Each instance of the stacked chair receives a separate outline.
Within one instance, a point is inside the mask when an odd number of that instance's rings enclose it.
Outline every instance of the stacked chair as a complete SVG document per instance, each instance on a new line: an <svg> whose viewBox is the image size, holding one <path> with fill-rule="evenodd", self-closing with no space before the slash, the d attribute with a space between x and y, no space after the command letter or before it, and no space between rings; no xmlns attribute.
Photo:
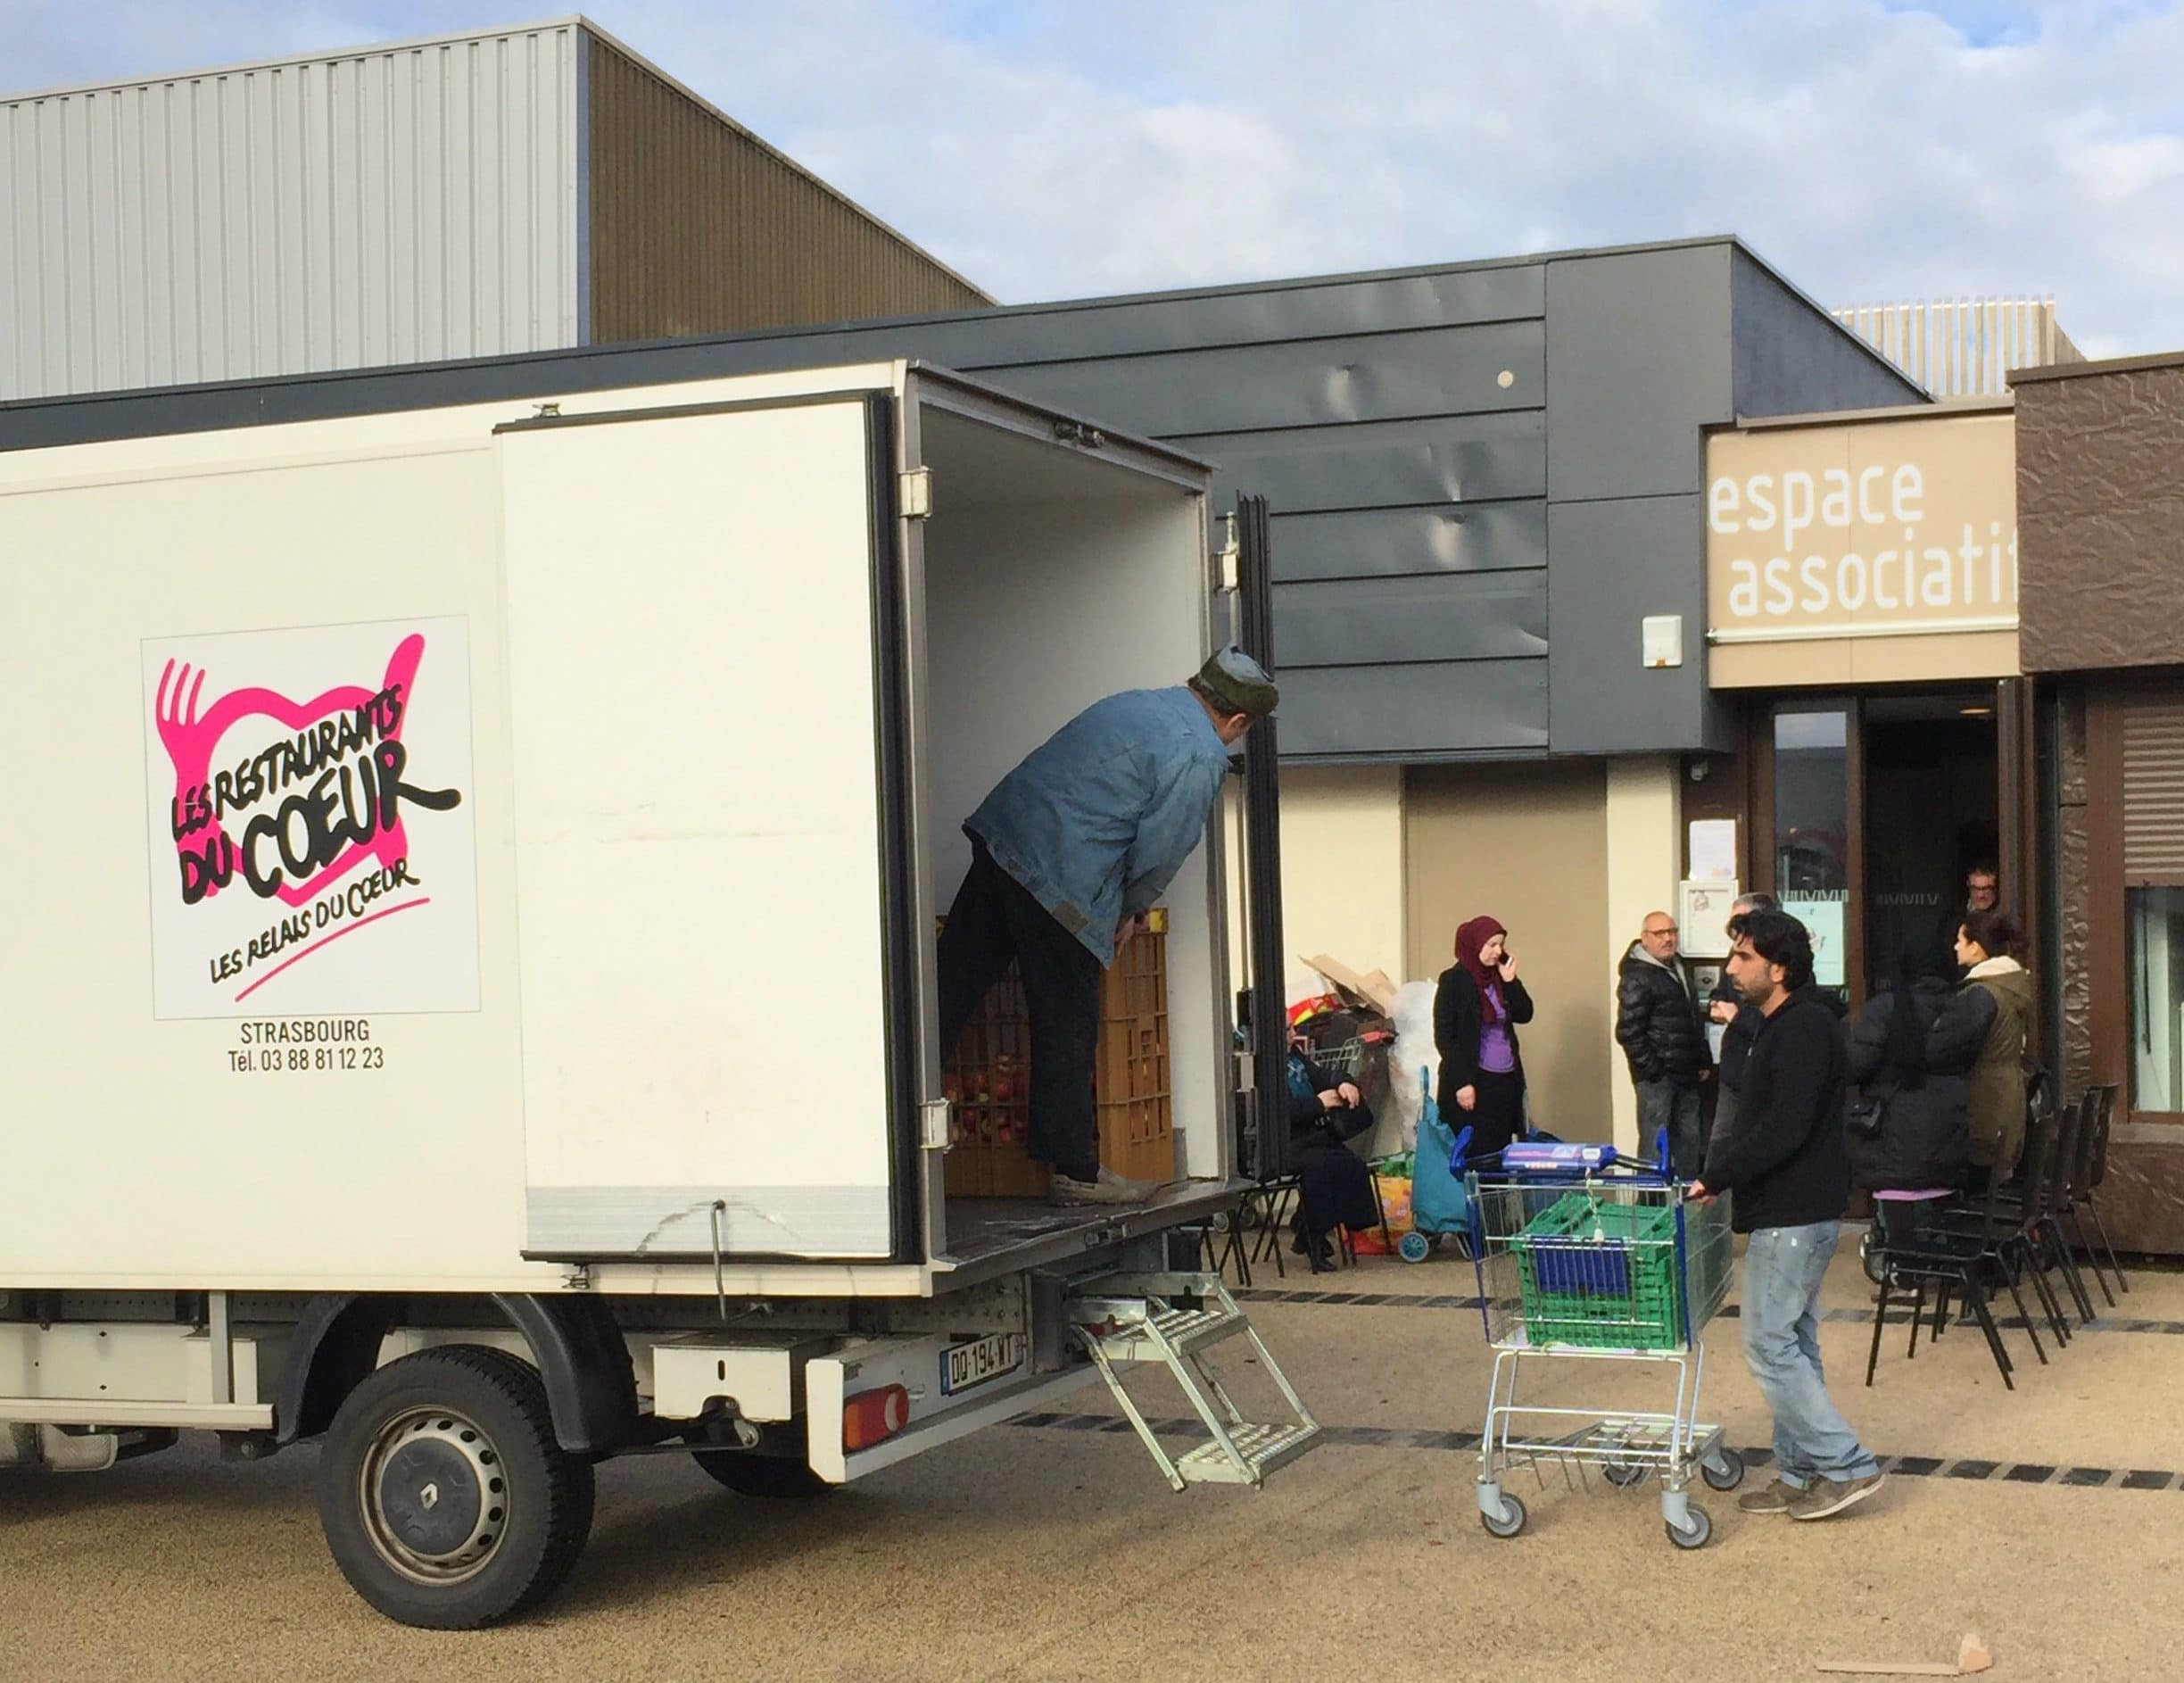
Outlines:
<svg viewBox="0 0 2184 1683"><path fill-rule="evenodd" d="M2058 1351L2072 1339L2068 1312L2074 1309L2081 1329L2095 1314L2074 1249L2083 1252L2101 1293L2112 1307L2115 1301L2101 1266L2103 1256L2118 1288L2129 1289L2094 1198L2105 1173L2107 1137L2117 1090L2113 1085L2089 1088L2072 1106L2058 1106L2043 1081L2030 1097L2026 1141L2017 1179L1948 1202L1915 1244L1889 1247L1881 1254L1866 1384L1874 1383L1886 1314L1908 1291L1912 1313L1908 1355L1915 1356L1923 1322L1929 1327L1929 1342L1939 1339L1955 1302L1978 1323L2006 1386L2014 1390L2014 1365L1991 1306L1994 1289L2006 1289L2041 1365L2049 1360L2022 1290L2029 1283ZM2098 1248L2088 1237L2089 1220Z"/></svg>

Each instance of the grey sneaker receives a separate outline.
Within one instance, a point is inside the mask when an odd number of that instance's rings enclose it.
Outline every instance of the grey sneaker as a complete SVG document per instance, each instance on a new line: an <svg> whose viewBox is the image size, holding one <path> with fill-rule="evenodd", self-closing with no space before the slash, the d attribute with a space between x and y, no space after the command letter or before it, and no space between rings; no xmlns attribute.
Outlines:
<svg viewBox="0 0 2184 1683"><path fill-rule="evenodd" d="M1048 1202L1058 1206L1141 1205L1148 1201L1157 1189L1155 1183L1128 1179L1103 1165L1094 1181L1079 1181L1057 1172L1052 1173Z"/></svg>
<svg viewBox="0 0 2184 1683"><path fill-rule="evenodd" d="M1840 1513L1879 1491L1884 1481L1884 1474L1877 1473L1849 1480L1818 1480L1800 1496L1793 1500L1787 1510L1792 1521L1819 1521Z"/></svg>
<svg viewBox="0 0 2184 1683"><path fill-rule="evenodd" d="M1741 1512L1752 1514L1777 1514L1790 1511L1793 1504L1808 1493L1777 1477L1763 1488L1747 1492L1738 1498L1738 1506Z"/></svg>

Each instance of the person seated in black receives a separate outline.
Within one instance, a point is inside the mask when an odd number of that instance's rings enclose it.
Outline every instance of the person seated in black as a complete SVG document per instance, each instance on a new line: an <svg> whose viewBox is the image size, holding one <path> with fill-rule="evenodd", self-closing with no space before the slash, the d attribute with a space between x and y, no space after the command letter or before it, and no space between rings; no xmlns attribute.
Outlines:
<svg viewBox="0 0 2184 1683"><path fill-rule="evenodd" d="M1382 1218L1368 1165L1347 1143L1372 1129L1375 1119L1355 1083L1337 1076L1313 1059L1304 1036L1292 1034L1287 1064L1291 1163L1299 1178L1300 1198L1293 1225L1293 1249L1306 1255L1315 1273L1334 1265L1329 1235L1338 1224L1357 1231L1377 1225Z"/></svg>

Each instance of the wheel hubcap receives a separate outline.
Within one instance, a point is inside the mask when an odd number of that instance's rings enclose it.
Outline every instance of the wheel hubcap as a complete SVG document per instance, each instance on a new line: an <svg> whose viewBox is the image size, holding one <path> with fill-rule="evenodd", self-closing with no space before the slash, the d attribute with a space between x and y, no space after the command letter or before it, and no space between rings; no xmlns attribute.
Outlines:
<svg viewBox="0 0 2184 1683"><path fill-rule="evenodd" d="M360 1505L374 1547L389 1564L417 1582L443 1587L473 1576L491 1559L505 1531L509 1508L505 1472L494 1444L475 1422L453 1411L410 1410L391 1420L379 1433L359 1476Z"/></svg>

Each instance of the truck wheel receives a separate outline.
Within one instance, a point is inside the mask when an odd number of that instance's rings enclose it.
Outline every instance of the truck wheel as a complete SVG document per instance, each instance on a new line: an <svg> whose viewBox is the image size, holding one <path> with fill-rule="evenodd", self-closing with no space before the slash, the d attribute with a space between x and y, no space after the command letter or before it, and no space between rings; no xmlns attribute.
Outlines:
<svg viewBox="0 0 2184 1683"><path fill-rule="evenodd" d="M829 1495L838 1488L821 1479L802 1458L758 1455L733 1450L695 1454L692 1458L700 1468L721 1485L743 1496L775 1499L809 1499Z"/></svg>
<svg viewBox="0 0 2184 1683"><path fill-rule="evenodd" d="M325 1442L318 1475L319 1505L328 1546L352 1588L381 1613L407 1626L467 1629L488 1624L543 1599L567 1577L587 1539L595 1502L592 1463L558 1447L542 1382L532 1366L500 1349L451 1345L407 1356L376 1371L350 1393L336 1414Z"/></svg>

